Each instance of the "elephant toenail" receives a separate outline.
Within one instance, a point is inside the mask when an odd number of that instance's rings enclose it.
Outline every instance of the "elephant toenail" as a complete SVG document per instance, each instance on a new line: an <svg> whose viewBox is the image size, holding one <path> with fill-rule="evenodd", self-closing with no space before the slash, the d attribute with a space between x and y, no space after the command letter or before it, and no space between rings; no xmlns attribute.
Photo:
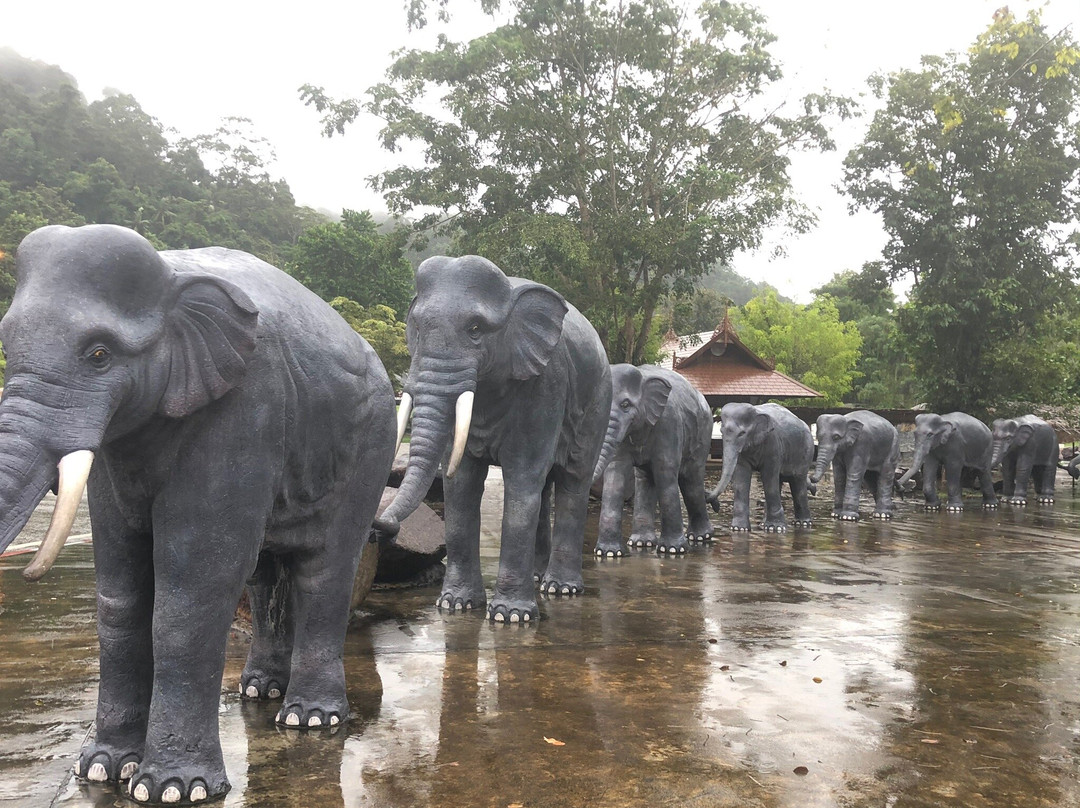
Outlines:
<svg viewBox="0 0 1080 808"><path fill-rule="evenodd" d="M286 716L285 723L288 726L300 726L300 720L299 716L295 713L290 713Z"/></svg>
<svg viewBox="0 0 1080 808"><path fill-rule="evenodd" d="M322 725L322 720L318 716L314 715L308 718L307 727L318 727Z"/></svg>
<svg viewBox="0 0 1080 808"><path fill-rule="evenodd" d="M108 780L108 775L104 765L100 763L95 763L91 765L87 774L87 780L94 782L104 782Z"/></svg>
<svg viewBox="0 0 1080 808"><path fill-rule="evenodd" d="M206 800L208 795L206 789L201 785L196 785L191 790L189 798L191 802L198 802Z"/></svg>
<svg viewBox="0 0 1080 808"><path fill-rule="evenodd" d="M523 615L523 621L525 622L529 622L531 618L531 616L528 612Z"/></svg>
<svg viewBox="0 0 1080 808"><path fill-rule="evenodd" d="M505 622L505 615L501 612L496 612L493 618L495 622Z"/></svg>
<svg viewBox="0 0 1080 808"><path fill-rule="evenodd" d="M561 594L566 595L572 594L571 593L571 588L567 586L564 586L561 591Z"/></svg>
<svg viewBox="0 0 1080 808"><path fill-rule="evenodd" d="M250 685L245 689L244 695L249 698L253 699L258 698L258 689L254 685Z"/></svg>
<svg viewBox="0 0 1080 808"><path fill-rule="evenodd" d="M463 611L464 609L464 604L460 601L456 601L454 604L454 610L457 611Z"/></svg>
<svg viewBox="0 0 1080 808"><path fill-rule="evenodd" d="M242 696L244 693L244 686L242 682L240 682L238 686L239 692Z"/></svg>
<svg viewBox="0 0 1080 808"><path fill-rule="evenodd" d="M278 688L271 688L267 694L268 698L273 699L280 698L282 694Z"/></svg>
<svg viewBox="0 0 1080 808"><path fill-rule="evenodd" d="M161 799L162 802L167 804L180 802L181 794L178 788L174 786L170 786L163 791Z"/></svg>
<svg viewBox="0 0 1080 808"><path fill-rule="evenodd" d="M133 776L138 767L138 763L134 761L130 761L124 764L120 773L120 781L128 780Z"/></svg>
<svg viewBox="0 0 1080 808"><path fill-rule="evenodd" d="M141 802L146 802L149 800L150 796L148 789L143 783L137 784L132 791L132 795L135 800Z"/></svg>
<svg viewBox="0 0 1080 808"><path fill-rule="evenodd" d="M510 616L509 622L512 623L518 623L520 619L519 615L516 613L512 613Z"/></svg>
<svg viewBox="0 0 1080 808"><path fill-rule="evenodd" d="M340 722L340 718L336 715L331 715L329 722L331 726L337 726Z"/></svg>

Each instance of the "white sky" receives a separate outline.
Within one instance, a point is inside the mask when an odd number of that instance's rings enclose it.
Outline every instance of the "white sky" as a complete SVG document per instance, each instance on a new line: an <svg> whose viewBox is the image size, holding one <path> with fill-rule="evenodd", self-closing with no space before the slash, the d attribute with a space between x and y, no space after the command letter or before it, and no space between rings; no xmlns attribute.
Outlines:
<svg viewBox="0 0 1080 808"><path fill-rule="evenodd" d="M367 187L366 178L398 161L377 145L378 120L361 119L342 137L322 138L317 114L299 102L297 88L305 82L324 86L331 95L359 97L382 77L395 48L427 46L442 28L436 22L420 33L407 33L402 0L267 3L244 0L31 0L6 3L0 15L0 42L25 56L56 64L75 77L88 100L100 98L105 87L132 94L149 114L186 136L213 131L226 115L251 118L255 133L270 140L278 157L273 173L286 179L299 203L325 209L383 209L382 200ZM1000 0L758 0L778 41L770 49L785 71L783 90L792 100L824 88L856 97L866 91L866 78L870 73L918 66L919 56L965 49L988 24ZM796 194L820 214L819 228L803 237L771 235L763 250L737 258L735 270L756 280L765 279L798 300L810 300L809 291L843 269L856 269L879 256L885 237L874 214L848 215L845 199L834 189L842 181L841 162L847 151L861 140L869 116L833 132L839 150L829 155L799 157L792 173ZM1080 0L1048 0L1042 16L1051 34L1071 23L1073 38L1080 38ZM451 0L451 38L463 38L488 26L472 0ZM1009 7L1020 17L1036 4L1028 0L1013 0ZM786 256L773 258L777 246L784 246Z"/></svg>

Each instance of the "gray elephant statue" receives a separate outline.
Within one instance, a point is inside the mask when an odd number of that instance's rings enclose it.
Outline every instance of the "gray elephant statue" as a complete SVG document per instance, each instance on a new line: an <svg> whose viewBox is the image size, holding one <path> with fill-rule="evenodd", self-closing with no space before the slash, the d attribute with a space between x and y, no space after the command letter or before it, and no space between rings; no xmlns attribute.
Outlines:
<svg viewBox="0 0 1080 808"><path fill-rule="evenodd" d="M412 357L399 414L399 440L413 412L409 462L397 495L375 522L376 532L384 541L395 535L400 521L415 510L443 462L447 568L437 607L459 611L487 605L488 617L497 622L527 622L539 619L534 574L546 594L574 595L583 591L582 552L589 491L611 403L610 367L600 339L588 321L558 293L540 284L507 276L491 262L479 256L426 259L416 271L416 294L407 318L407 339ZM487 602L480 564L480 504L490 464L502 466L504 494L499 571L492 600ZM554 529L551 523L552 488L554 492Z"/></svg>
<svg viewBox="0 0 1080 808"><path fill-rule="evenodd" d="M989 509L996 508L998 504L990 473L993 451L991 430L979 420L963 412L954 412L943 415L923 412L916 417L914 456L911 467L896 484L903 487L920 468L923 476L923 491L927 510L939 510L938 485L939 470L944 467L948 496L946 511L955 512L963 511L962 488L963 473L966 468L977 474L983 499L983 507Z"/></svg>
<svg viewBox="0 0 1080 808"><path fill-rule="evenodd" d="M892 519L893 511L892 493L899 456L899 435L897 429L885 419L875 413L865 410L859 410L845 415L827 413L818 417L816 424L818 447L814 470L808 478L815 485L823 476L828 466L832 463L834 490L834 506L831 516L847 521L859 521L859 497L864 481L874 491L875 505L872 518Z"/></svg>
<svg viewBox="0 0 1080 808"><path fill-rule="evenodd" d="M660 553L686 553L689 541L707 541L712 539L712 527L706 506L704 480L714 418L703 396L680 374L653 366L613 365L611 371L613 394L607 430L594 478L605 474L596 556L625 556L622 532L623 508L628 470L633 467L635 480L633 530L629 544L637 546L656 546ZM680 491L689 517L689 532L683 531ZM658 542L654 526L658 501L662 531Z"/></svg>
<svg viewBox="0 0 1080 808"><path fill-rule="evenodd" d="M794 502L794 525L802 527L811 527L807 477L813 457L813 439L809 427L784 407L774 404L753 405L744 403L730 403L721 408L721 424L723 440L723 465L721 478L707 500L715 510L719 509L718 497L732 484L734 496L731 529L735 531L750 531L750 485L752 472L759 472L765 495L766 513L763 528L769 532L784 532L787 526L781 500L781 484L787 482Z"/></svg>
<svg viewBox="0 0 1080 808"><path fill-rule="evenodd" d="M1042 419L1030 414L1013 419L997 419L992 424L993 450L991 469L1001 465L1003 480L1002 494L1008 503L1017 506L1026 506L1029 480L1034 480L1038 502L1048 504L1054 503L1055 481L1059 451L1057 434L1054 428Z"/></svg>
<svg viewBox="0 0 1080 808"><path fill-rule="evenodd" d="M81 749L74 772L87 781L128 781L128 794L139 802L194 803L219 797L229 789L219 741L218 710L228 632L246 581L251 601L255 634L239 689L248 697L285 700L276 720L284 726L329 727L349 717L342 656L355 570L392 461L394 442L393 390L375 353L327 304L282 272L245 253L220 248L159 252L136 232L110 225L46 227L27 235L16 252L17 288L0 330L7 357L7 380L0 407L0 552L14 539L46 492L57 486L53 522L25 577L38 579L54 561L68 533L84 488L88 485L96 574L100 675L95 737Z"/></svg>

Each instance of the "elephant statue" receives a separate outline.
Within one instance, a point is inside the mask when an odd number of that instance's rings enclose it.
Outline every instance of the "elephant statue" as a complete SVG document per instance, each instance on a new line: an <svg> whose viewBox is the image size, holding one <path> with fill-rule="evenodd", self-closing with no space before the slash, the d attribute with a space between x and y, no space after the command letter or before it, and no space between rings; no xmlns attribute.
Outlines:
<svg viewBox="0 0 1080 808"><path fill-rule="evenodd" d="M443 462L447 569L437 607L457 611L487 606L487 617L496 622L527 622L539 619L534 574L546 594L573 595L583 591L582 554L589 490L602 443L611 400L610 367L600 339L585 317L553 290L540 284L507 276L492 262L480 256L427 258L416 270L416 293L407 318L407 340L412 358L398 415L399 441L413 412L409 461L396 497L374 522L380 541L392 540L401 520L415 510ZM490 464L502 466L504 492L499 571L492 600L487 602L480 564L480 504ZM551 516L554 489L554 528Z"/></svg>
<svg viewBox="0 0 1080 808"><path fill-rule="evenodd" d="M809 427L784 407L774 404L755 405L744 403L728 403L721 410L721 424L723 439L723 465L721 478L707 500L715 510L719 509L718 497L733 483L734 497L731 530L736 531L750 531L750 485L752 471L758 471L762 482L766 503L766 514L763 528L769 532L782 532L788 529L781 501L781 484L787 481L793 499L795 526L811 527L807 477L813 455L813 440Z"/></svg>
<svg viewBox="0 0 1080 808"><path fill-rule="evenodd" d="M613 394L607 430L594 478L605 475L596 555L612 557L625 555L622 533L623 508L628 470L633 467L635 480L633 530L629 544L637 546L656 546L660 553L686 553L689 541L709 541L713 535L705 500L704 475L710 447L713 422L711 410L702 395L680 374L653 366L612 365L611 370ZM684 534L680 496L680 490L689 516L689 532ZM662 532L657 543L654 525L658 500Z"/></svg>
<svg viewBox="0 0 1080 808"><path fill-rule="evenodd" d="M989 509L996 508L998 504L990 473L993 447L991 431L983 422L963 412L954 412L943 415L923 412L916 417L914 456L911 467L896 483L902 488L920 468L923 476L923 489L927 511L940 509L937 486L939 470L944 465L948 496L946 511L963 512L962 489L962 477L964 469L970 469L977 474L983 499L983 507Z"/></svg>
<svg viewBox="0 0 1080 808"><path fill-rule="evenodd" d="M1002 466L1003 483L1002 494L1008 503L1017 506L1026 506L1028 483L1033 477L1039 503L1051 504L1054 500L1055 481L1059 451L1057 434L1054 428L1042 419L1032 415L1025 415L1014 419L997 419L992 424L993 450L991 468Z"/></svg>
<svg viewBox="0 0 1080 808"><path fill-rule="evenodd" d="M95 737L82 748L74 772L85 781L128 781L128 794L140 803L196 803L222 796L229 788L219 740L218 711L228 632L246 581L252 608L254 637L239 688L249 698L284 700L276 722L287 727L329 727L349 717L342 656L355 570L392 461L394 446L393 391L377 355L328 305L286 274L246 253L216 247L160 252L133 230L111 225L75 227L49 226L30 233L16 250L17 287L0 331L7 358L7 380L0 406L0 552L15 538L45 493L55 486L57 498L52 524L24 576L36 580L50 567L67 536L84 489L88 486L96 574L100 672Z"/></svg>
<svg viewBox="0 0 1080 808"><path fill-rule="evenodd" d="M873 518L890 519L893 514L892 490L895 483L896 467L899 461L899 435L897 429L885 419L875 413L865 410L859 410L845 415L835 414L822 414L816 421L818 448L814 470L808 478L815 485L822 477L831 461L834 481L834 506L831 516L847 521L859 521L859 496L864 480L873 489L875 496L875 509L872 514Z"/></svg>

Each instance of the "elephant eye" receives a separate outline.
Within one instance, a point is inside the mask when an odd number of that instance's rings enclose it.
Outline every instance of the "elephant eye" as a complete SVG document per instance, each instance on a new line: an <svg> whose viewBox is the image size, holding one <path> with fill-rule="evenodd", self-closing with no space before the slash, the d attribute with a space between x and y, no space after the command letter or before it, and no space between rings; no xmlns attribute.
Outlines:
<svg viewBox="0 0 1080 808"><path fill-rule="evenodd" d="M625 399L618 404L622 410L627 410L631 406L631 402L629 399Z"/></svg>
<svg viewBox="0 0 1080 808"><path fill-rule="evenodd" d="M102 369L108 366L111 359L111 354L107 348L99 345L92 349L87 355L87 360L95 369Z"/></svg>
<svg viewBox="0 0 1080 808"><path fill-rule="evenodd" d="M479 337L481 333L481 326L477 323L473 323L468 327L467 331L470 337L475 338Z"/></svg>

